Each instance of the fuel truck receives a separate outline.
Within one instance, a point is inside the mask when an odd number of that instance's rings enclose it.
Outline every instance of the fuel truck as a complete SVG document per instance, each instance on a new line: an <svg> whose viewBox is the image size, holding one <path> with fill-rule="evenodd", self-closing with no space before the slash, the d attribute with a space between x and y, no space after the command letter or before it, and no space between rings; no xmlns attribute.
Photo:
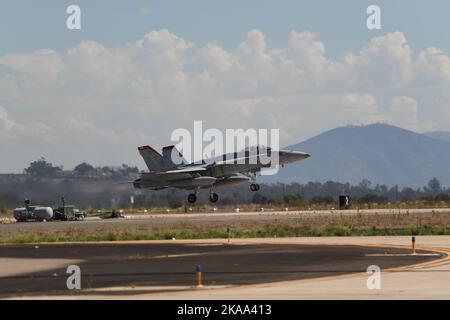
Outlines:
<svg viewBox="0 0 450 320"><path fill-rule="evenodd" d="M18 221L16 222L21 222L30 220L43 221L47 221L53 219L54 215L53 209L50 207L38 206L34 206L30 205L31 201L27 199L25 202L25 207L15 208L13 211L14 218Z"/></svg>
<svg viewBox="0 0 450 320"><path fill-rule="evenodd" d="M30 205L31 201L28 199L25 200L25 207L17 208L13 210L14 217L18 222L31 221L41 221L43 222L51 220L71 221L78 220L76 221L84 220L85 214L76 208L72 205L66 205L64 197L62 199L62 206L55 208L40 206Z"/></svg>

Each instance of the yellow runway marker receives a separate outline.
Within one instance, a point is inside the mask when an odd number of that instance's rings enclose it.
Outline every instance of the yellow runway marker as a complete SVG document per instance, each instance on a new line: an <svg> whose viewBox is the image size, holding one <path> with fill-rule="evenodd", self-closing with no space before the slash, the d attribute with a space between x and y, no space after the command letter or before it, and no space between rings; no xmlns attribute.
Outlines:
<svg viewBox="0 0 450 320"><path fill-rule="evenodd" d="M408 266L401 267L393 269L394 270L402 270L400 271L407 270L418 270L426 268L431 268L444 265L450 264L450 251L442 248L421 247L420 250L431 251L439 253L442 257L441 259L426 262L419 264Z"/></svg>
<svg viewBox="0 0 450 320"><path fill-rule="evenodd" d="M364 256L373 257L384 257L382 256L389 257L398 257L415 256L419 256L417 257L424 256L437 256L437 257L441 256L441 254L435 253L418 253L412 254L408 253L402 254L397 254L379 253L380 254L374 253L376 254L367 254Z"/></svg>
<svg viewBox="0 0 450 320"><path fill-rule="evenodd" d="M387 269L383 271L400 271L417 270L427 268L431 268L445 265L450 264L450 250L442 248L428 247L421 247L415 249L419 250L435 252L433 253L437 256L441 256L442 258L431 261L405 266L394 268ZM381 246L385 246L391 248L407 249L411 247L399 245L392 245L386 244ZM364 246L376 247L380 247L381 244L368 244ZM422 254L416 254L413 256L419 256ZM412 256L410 253L406 255Z"/></svg>

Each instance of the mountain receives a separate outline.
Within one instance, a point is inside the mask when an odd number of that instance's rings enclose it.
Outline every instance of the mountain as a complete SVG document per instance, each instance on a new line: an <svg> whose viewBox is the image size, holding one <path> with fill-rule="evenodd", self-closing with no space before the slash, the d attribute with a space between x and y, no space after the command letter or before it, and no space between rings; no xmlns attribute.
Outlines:
<svg viewBox="0 0 450 320"><path fill-rule="evenodd" d="M311 153L311 158L283 167L276 176L262 177L263 182L296 182L303 183L311 181L325 182L330 180L355 184L367 179L374 183L385 184L389 186L397 185L401 186L420 187L425 185L431 178L436 177L445 185L450 185L450 142L444 141L386 124L373 124L375 125L341 127L323 133L301 143L286 148Z"/></svg>
<svg viewBox="0 0 450 320"><path fill-rule="evenodd" d="M437 131L433 132L428 132L424 133L424 135L440 140L447 141L445 142L450 142L450 132L446 131Z"/></svg>

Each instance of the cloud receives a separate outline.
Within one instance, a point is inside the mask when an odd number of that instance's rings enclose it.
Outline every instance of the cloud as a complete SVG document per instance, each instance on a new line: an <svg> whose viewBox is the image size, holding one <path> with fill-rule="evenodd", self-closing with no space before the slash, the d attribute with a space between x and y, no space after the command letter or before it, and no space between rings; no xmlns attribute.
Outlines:
<svg viewBox="0 0 450 320"><path fill-rule="evenodd" d="M441 50L433 47L426 49L420 53L413 66L413 71L415 72L416 78L415 80L418 85L429 86L438 86L442 85L446 83L450 83L450 57Z"/></svg>
<svg viewBox="0 0 450 320"><path fill-rule="evenodd" d="M199 49L193 61L201 62L205 63L209 65L216 71L221 73L229 71L237 65L237 58L215 42L212 42L203 47Z"/></svg>
<svg viewBox="0 0 450 320"><path fill-rule="evenodd" d="M401 123L402 124L413 124L417 123L418 119L418 105L416 100L410 97L403 96L401 97L397 97L392 100L389 107L389 117L393 123L397 124Z"/></svg>
<svg viewBox="0 0 450 320"><path fill-rule="evenodd" d="M412 60L412 52L403 33L399 32L395 32L379 37L373 38L369 44L362 49L358 56L356 56L352 65L355 71L358 75L359 80L367 86L380 86L382 87L391 85L398 87L406 84L410 82L413 74L411 66Z"/></svg>
<svg viewBox="0 0 450 320"><path fill-rule="evenodd" d="M387 121L403 126L420 128L421 115L427 114L427 127L448 127L449 118L445 109L449 103L450 57L438 48L428 48L415 55L404 34L399 31L374 38L358 52L350 52L341 58L329 59L326 55L326 46L316 33L308 31L291 31L286 44L272 48L265 35L259 30L250 30L241 42L233 49L225 49L216 40L200 47L164 29L147 33L137 41L110 48L96 41L83 41L65 52L45 50L21 54L0 55L0 63L7 71L0 74L0 100L3 106L0 110L0 128L2 145L11 148L16 145L30 142L22 160L2 159L2 170L19 170L37 155L55 159L69 167L83 161L89 161L95 164L141 163L134 147L149 143L159 147L169 143L171 131L181 127L191 129L194 120L204 120L205 127L226 128L280 128L282 145L294 143L336 126ZM438 101L431 100L435 93L442 98ZM15 116L13 121L6 111Z"/></svg>
<svg viewBox="0 0 450 320"><path fill-rule="evenodd" d="M400 96L392 99L390 103L388 108L388 112L385 119L392 124L406 128L417 132L421 132L432 131L436 129L437 122L432 122L427 118L421 119L419 113L420 108L418 102L414 98L406 96Z"/></svg>
<svg viewBox="0 0 450 320"><path fill-rule="evenodd" d="M10 131L15 124L12 120L10 120L6 111L3 107L0 107L0 129L2 129L6 131Z"/></svg>

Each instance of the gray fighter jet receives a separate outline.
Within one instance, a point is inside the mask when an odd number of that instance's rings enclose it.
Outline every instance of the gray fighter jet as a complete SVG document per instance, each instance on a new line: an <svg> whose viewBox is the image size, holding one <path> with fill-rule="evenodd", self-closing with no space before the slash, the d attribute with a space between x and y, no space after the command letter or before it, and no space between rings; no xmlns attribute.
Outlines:
<svg viewBox="0 0 450 320"><path fill-rule="evenodd" d="M180 152L173 146L164 147L161 154L149 146L143 146L138 149L150 172L142 172L139 178L133 181L134 188L158 190L168 188L177 188L195 191L188 195L188 203L195 203L197 199L197 192L201 189L209 189L210 202L216 203L220 197L213 191L216 187L237 185L251 181L250 187L251 191L257 191L261 188L256 182L257 175L264 168L272 168L276 165L282 167L286 164L303 160L311 156L305 152L283 150L275 151L265 147L252 147L245 150L208 159L193 163L187 163ZM272 163L268 160L276 159L277 164Z"/></svg>

